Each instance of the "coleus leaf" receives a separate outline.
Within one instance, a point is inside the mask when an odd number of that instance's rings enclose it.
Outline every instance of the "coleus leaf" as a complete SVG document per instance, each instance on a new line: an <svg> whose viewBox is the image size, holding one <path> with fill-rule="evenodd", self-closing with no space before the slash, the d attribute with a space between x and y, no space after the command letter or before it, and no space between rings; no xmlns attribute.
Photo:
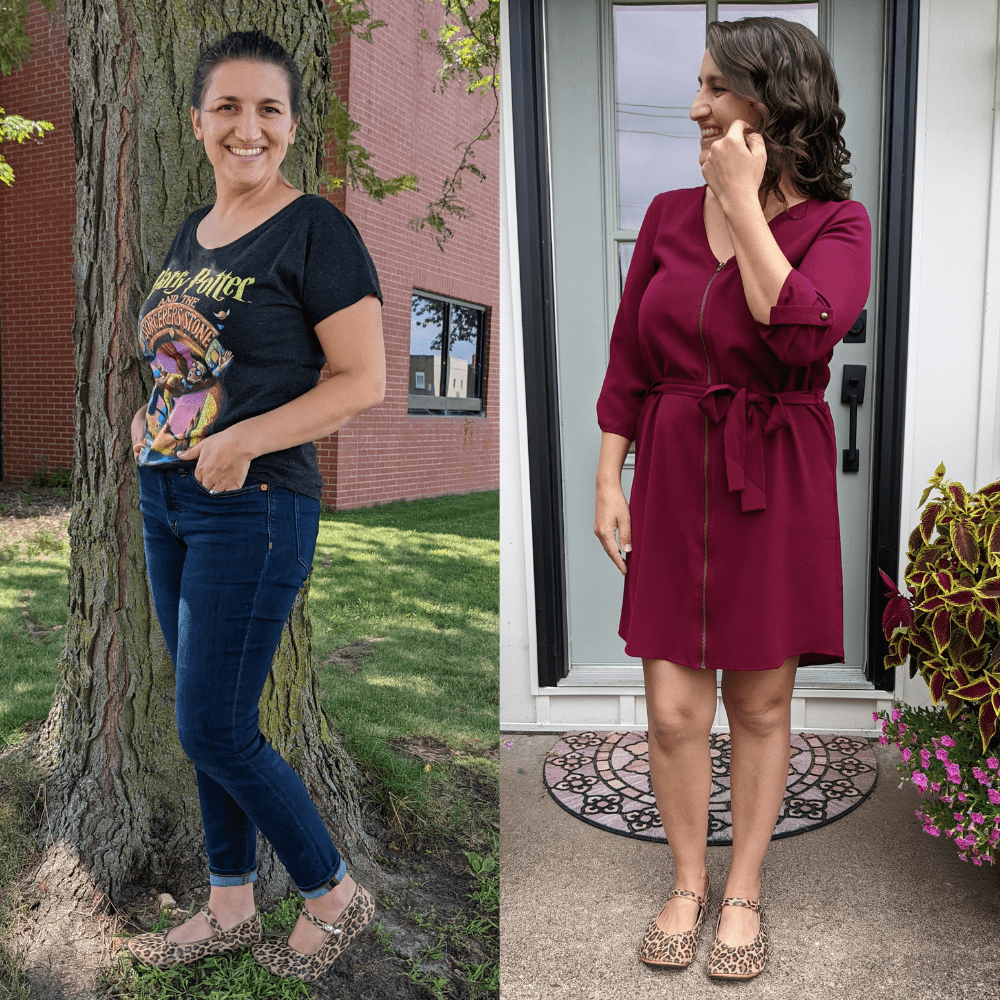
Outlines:
<svg viewBox="0 0 1000 1000"><path fill-rule="evenodd" d="M977 594L971 589L958 588L942 595L940 599L952 606L959 607L965 607L973 604Z"/></svg>
<svg viewBox="0 0 1000 1000"><path fill-rule="evenodd" d="M945 607L945 600L943 596L934 596L917 605L916 610L920 612L926 612L935 611Z"/></svg>
<svg viewBox="0 0 1000 1000"><path fill-rule="evenodd" d="M954 503L963 511L967 509L967 494L964 487L959 483L951 483L946 488Z"/></svg>
<svg viewBox="0 0 1000 1000"><path fill-rule="evenodd" d="M926 502L933 488L934 488L933 484L929 484L923 491L920 499L918 503L918 509L923 506Z"/></svg>
<svg viewBox="0 0 1000 1000"><path fill-rule="evenodd" d="M1000 615L1000 600L993 598L981 598L979 603L987 615L995 619ZM979 592L977 587L977 594Z"/></svg>
<svg viewBox="0 0 1000 1000"><path fill-rule="evenodd" d="M913 622L913 612L909 601L904 595L897 595L888 601L882 621L885 637L889 639L897 627L909 628Z"/></svg>
<svg viewBox="0 0 1000 1000"><path fill-rule="evenodd" d="M962 700L955 698L951 692L946 692L944 698L947 714L950 721L954 720L966 706Z"/></svg>
<svg viewBox="0 0 1000 1000"><path fill-rule="evenodd" d="M970 610L966 624L970 637L978 645L982 640L985 630L986 615L981 607L975 607Z"/></svg>
<svg viewBox="0 0 1000 1000"><path fill-rule="evenodd" d="M947 593L954 589L955 585L954 579L951 573L945 570L941 570L935 574L935 578L939 586L943 592Z"/></svg>
<svg viewBox="0 0 1000 1000"><path fill-rule="evenodd" d="M965 686L953 689L951 693L958 698L969 701L978 701L991 695L992 689L988 681L982 679Z"/></svg>
<svg viewBox="0 0 1000 1000"><path fill-rule="evenodd" d="M975 673L982 669L988 656L988 650L984 647L978 647L967 650L961 654L961 666L973 673Z"/></svg>
<svg viewBox="0 0 1000 1000"><path fill-rule="evenodd" d="M983 743L983 754L985 754L990 743L996 733L998 712L991 701L987 701L980 706L979 717L979 728Z"/></svg>
<svg viewBox="0 0 1000 1000"><path fill-rule="evenodd" d="M883 581L888 589L885 595L887 597L899 595L900 593L897 585L893 579L887 575L885 571L879 568L879 573Z"/></svg>
<svg viewBox="0 0 1000 1000"><path fill-rule="evenodd" d="M987 548L991 561L994 562L1000 557L1000 520L995 522L990 530L987 540Z"/></svg>
<svg viewBox="0 0 1000 1000"><path fill-rule="evenodd" d="M936 656L936 651L930 638L918 630L913 630L909 637L911 642L912 646L929 656Z"/></svg>
<svg viewBox="0 0 1000 1000"><path fill-rule="evenodd" d="M925 544L929 544L932 537L937 516L943 508L943 504L938 501L927 506L921 513L919 524L919 529L922 537Z"/></svg>
<svg viewBox="0 0 1000 1000"><path fill-rule="evenodd" d="M907 554L911 557L916 554L925 543L925 541L922 536L919 525L913 529L908 537L907 544Z"/></svg>
<svg viewBox="0 0 1000 1000"><path fill-rule="evenodd" d="M983 599L996 599L1000 598L1000 577L995 577L982 581L976 588L976 593Z"/></svg>
<svg viewBox="0 0 1000 1000"><path fill-rule="evenodd" d="M937 647L939 652L943 652L948 646L951 640L951 618L950 613L947 608L942 608L934 613L932 620L932 630Z"/></svg>
<svg viewBox="0 0 1000 1000"><path fill-rule="evenodd" d="M955 683L955 687L960 687L965 686L970 683L968 676L962 668L957 665L953 665L950 671L951 677Z"/></svg>
<svg viewBox="0 0 1000 1000"><path fill-rule="evenodd" d="M943 694L946 677L943 671L936 669L929 679L929 688L933 703L936 705L940 702Z"/></svg>
<svg viewBox="0 0 1000 1000"><path fill-rule="evenodd" d="M972 529L964 519L955 519L950 525L950 534L953 547L960 562L971 572L975 572L980 559L979 546Z"/></svg>

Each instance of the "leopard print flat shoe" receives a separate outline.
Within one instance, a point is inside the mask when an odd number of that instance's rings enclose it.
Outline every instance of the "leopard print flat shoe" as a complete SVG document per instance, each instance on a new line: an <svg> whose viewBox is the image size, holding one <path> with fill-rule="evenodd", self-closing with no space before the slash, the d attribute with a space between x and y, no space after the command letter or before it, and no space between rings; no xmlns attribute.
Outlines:
<svg viewBox="0 0 1000 1000"><path fill-rule="evenodd" d="M699 905L697 918L693 928L687 931L671 934L667 934L659 928L655 916L646 931L640 947L640 958L644 963L657 966L680 968L689 966L694 958L698 948L700 933L706 915L710 889L709 885L703 898L687 890L673 889L667 897L667 902L674 897L682 897L694 899Z"/></svg>
<svg viewBox="0 0 1000 1000"><path fill-rule="evenodd" d="M213 932L211 937L194 942L184 943L168 940L169 929L163 931L139 934L128 939L124 945L136 959L144 964L164 969L180 964L191 964L204 958L235 951L263 940L263 932L259 916L256 910L253 915L227 931L223 929L207 904L199 911L204 914Z"/></svg>
<svg viewBox="0 0 1000 1000"><path fill-rule="evenodd" d="M330 968L336 959L368 925L374 917L375 908L373 899L363 887L357 885L349 903L334 923L326 923L304 907L302 911L308 921L326 932L328 936L317 952L304 954L295 950L288 945L287 940L266 940L252 947L255 960L275 975L296 978L309 982L313 981Z"/></svg>
<svg viewBox="0 0 1000 1000"><path fill-rule="evenodd" d="M750 979L760 974L766 966L768 954L768 934L764 918L764 911L758 901L732 897L726 897L720 903L718 909L720 922L723 905L747 907L757 912L759 919L759 930L754 940L747 944L734 947L723 943L718 937L718 921L716 929L716 936L707 962L707 973L710 977L724 979Z"/></svg>

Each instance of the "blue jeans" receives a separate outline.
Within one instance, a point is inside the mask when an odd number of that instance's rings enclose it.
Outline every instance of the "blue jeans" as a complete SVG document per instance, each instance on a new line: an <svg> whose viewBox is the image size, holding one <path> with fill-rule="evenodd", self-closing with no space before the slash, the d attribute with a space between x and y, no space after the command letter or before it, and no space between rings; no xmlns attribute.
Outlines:
<svg viewBox="0 0 1000 1000"><path fill-rule="evenodd" d="M175 668L176 718L181 745L195 766L212 886L230 886L256 881L257 828L268 839L299 891L306 899L321 896L343 879L347 870L299 776L259 732L258 702L288 615L312 562L318 528L319 501L280 487L249 480L242 488L213 496L196 480L193 470L162 470L139 467L140 495L147 566L156 612Z"/></svg>

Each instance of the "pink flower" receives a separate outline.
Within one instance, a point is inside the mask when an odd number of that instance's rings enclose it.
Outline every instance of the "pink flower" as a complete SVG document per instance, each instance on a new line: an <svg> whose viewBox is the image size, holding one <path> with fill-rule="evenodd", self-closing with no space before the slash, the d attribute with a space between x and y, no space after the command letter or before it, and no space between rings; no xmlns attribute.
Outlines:
<svg viewBox="0 0 1000 1000"><path fill-rule="evenodd" d="M970 812L970 816L973 821L977 824L982 825L984 822L984 817L982 813L978 812Z"/></svg>
<svg viewBox="0 0 1000 1000"><path fill-rule="evenodd" d="M898 706L893 708L891 715L892 721L898 722L901 716L901 712Z"/></svg>
<svg viewBox="0 0 1000 1000"><path fill-rule="evenodd" d="M982 784L987 779L987 775L981 770L977 767L973 767L972 772L975 778Z"/></svg>
<svg viewBox="0 0 1000 1000"><path fill-rule="evenodd" d="M1000 792L992 788L990 788L987 793L991 804L996 805L1000 805Z"/></svg>
<svg viewBox="0 0 1000 1000"><path fill-rule="evenodd" d="M946 795L940 797L942 802L950 805L953 801L953 797Z"/></svg>
<svg viewBox="0 0 1000 1000"><path fill-rule="evenodd" d="M878 711L873 711L872 714L873 721L879 721L879 716L880 718Z"/></svg>
<svg viewBox="0 0 1000 1000"><path fill-rule="evenodd" d="M913 783L923 792L927 790L928 784L927 776L922 771L915 771L912 777Z"/></svg>
<svg viewBox="0 0 1000 1000"><path fill-rule="evenodd" d="M881 735L880 737L879 735L879 742L882 746L887 745L889 741L885 735Z"/></svg>
<svg viewBox="0 0 1000 1000"><path fill-rule="evenodd" d="M959 766L952 762L948 762L945 766L947 774L948 780L953 783L958 784L961 782L961 771Z"/></svg>
<svg viewBox="0 0 1000 1000"><path fill-rule="evenodd" d="M963 814L956 812L952 814L957 823L961 823L963 818Z"/></svg>
<svg viewBox="0 0 1000 1000"><path fill-rule="evenodd" d="M968 859L967 855L963 852L959 852L958 856L960 860L964 861L968 861ZM958 842L957 840L956 843Z"/></svg>
<svg viewBox="0 0 1000 1000"><path fill-rule="evenodd" d="M1000 766L1000 762L995 756L991 756L987 761L987 766L993 770L997 770Z"/></svg>
<svg viewBox="0 0 1000 1000"><path fill-rule="evenodd" d="M967 799L967 797L964 792L959 792L957 797L960 802L965 803Z"/></svg>
<svg viewBox="0 0 1000 1000"><path fill-rule="evenodd" d="M981 866L982 864L980 857L976 856L977 857L973 857L973 863L978 866Z"/></svg>
<svg viewBox="0 0 1000 1000"><path fill-rule="evenodd" d="M924 832L932 836L939 837L940 835L940 829L932 824L928 824L923 827Z"/></svg>
<svg viewBox="0 0 1000 1000"><path fill-rule="evenodd" d="M930 757L930 751L926 749L922 749L918 752L921 759L921 763L924 768L929 767Z"/></svg>
<svg viewBox="0 0 1000 1000"><path fill-rule="evenodd" d="M995 846L1000 839L1000 831L994 830L987 839L991 846Z"/></svg>
<svg viewBox="0 0 1000 1000"><path fill-rule="evenodd" d="M934 792L939 792L941 787L939 782L932 782L931 787Z"/></svg>
<svg viewBox="0 0 1000 1000"><path fill-rule="evenodd" d="M902 723L898 723L898 732L900 735L904 734L907 730L907 726Z"/></svg>
<svg viewBox="0 0 1000 1000"><path fill-rule="evenodd" d="M939 760L946 763L949 762L948 749L941 748L936 751L935 757Z"/></svg>
<svg viewBox="0 0 1000 1000"><path fill-rule="evenodd" d="M908 762L912 755L912 750L908 747L902 748L902 755L904 762Z"/></svg>
<svg viewBox="0 0 1000 1000"><path fill-rule="evenodd" d="M955 843L964 849L971 848L975 843L975 837L969 836L970 837L956 838Z"/></svg>
<svg viewBox="0 0 1000 1000"><path fill-rule="evenodd" d="M954 747L957 745L955 740L951 737L946 734L941 737L941 745L947 747Z"/></svg>

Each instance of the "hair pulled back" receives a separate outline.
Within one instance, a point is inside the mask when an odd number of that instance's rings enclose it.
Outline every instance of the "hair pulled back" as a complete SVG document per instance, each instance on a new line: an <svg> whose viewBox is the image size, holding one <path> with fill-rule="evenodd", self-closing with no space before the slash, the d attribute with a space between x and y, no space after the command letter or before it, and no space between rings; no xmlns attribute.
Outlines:
<svg viewBox="0 0 1000 1000"><path fill-rule="evenodd" d="M732 22L711 22L707 29L706 47L736 96L751 103L762 116L758 130L767 144L767 162L760 192L763 200L772 192L784 202L779 185L783 172L799 191L820 200L846 201L850 196L849 175L845 168L851 158L841 133L846 117L839 105L839 91L830 56L814 34L803 25L775 17L751 17Z"/></svg>
<svg viewBox="0 0 1000 1000"><path fill-rule="evenodd" d="M202 108L205 85L214 67L224 62L241 60L266 63L280 67L284 70L288 79L292 116L299 116L302 84L301 74L291 54L280 44L259 30L245 32L231 32L210 46L201 50L194 71L191 93L191 105L195 108Z"/></svg>

